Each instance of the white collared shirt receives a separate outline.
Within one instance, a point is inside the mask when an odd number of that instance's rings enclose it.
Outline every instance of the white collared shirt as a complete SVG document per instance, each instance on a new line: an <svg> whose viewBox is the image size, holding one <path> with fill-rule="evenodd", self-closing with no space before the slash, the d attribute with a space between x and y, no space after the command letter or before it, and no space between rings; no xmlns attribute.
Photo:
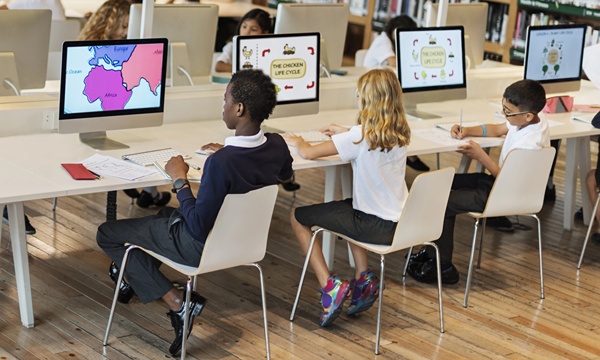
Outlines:
<svg viewBox="0 0 600 360"><path fill-rule="evenodd" d="M260 146L266 142L266 138L262 129L255 135L247 136L235 136L227 137L224 142L224 146L232 146L246 148L252 148Z"/></svg>

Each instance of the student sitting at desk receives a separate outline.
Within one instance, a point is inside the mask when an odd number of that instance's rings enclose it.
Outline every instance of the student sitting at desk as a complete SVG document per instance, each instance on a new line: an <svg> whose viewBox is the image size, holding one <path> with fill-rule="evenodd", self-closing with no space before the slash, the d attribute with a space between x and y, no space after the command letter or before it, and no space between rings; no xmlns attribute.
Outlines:
<svg viewBox="0 0 600 360"><path fill-rule="evenodd" d="M390 20L386 25L383 32L378 35L369 48L366 54L362 65L366 67L389 66L396 67L395 40L395 33L397 28L417 28L417 25L413 19L406 15L400 15ZM422 162L418 156L409 156L407 159L407 165L413 169L419 171L429 171L430 169L426 164Z"/></svg>
<svg viewBox="0 0 600 360"><path fill-rule="evenodd" d="M439 249L442 272L442 284L456 284L459 280L459 273L452 263L454 227L456 215L469 212L482 212L486 205L488 197L503 163L509 152L514 149L539 149L550 146L548 122L537 114L544 108L546 101L544 88L537 82L532 80L521 80L512 84L505 89L502 101L502 111L506 119L506 123L460 128L458 124L453 126L451 130L452 137L460 139L471 136L478 137L495 137L506 136L502 148L498 164L484 151L478 143L471 140L465 145L459 146L458 152L480 162L490 173L456 174L453 183L447 206L442 233L436 243ZM426 283L437 283L437 276L435 250L430 246L425 246L418 252L410 257L410 263L408 267L408 274L418 281Z"/></svg>
<svg viewBox="0 0 600 360"><path fill-rule="evenodd" d="M115 263L121 264L126 248L125 243L139 245L187 266L198 266L206 239L213 226L226 194L244 193L266 186L275 184L280 180L286 181L292 177L292 158L286 143L279 134L264 134L261 129L262 122L270 116L276 103L275 87L270 78L258 70L244 70L233 75L226 89L223 107L223 120L228 129L235 130L235 136L225 139L225 145L209 144L201 148L217 150L214 154L208 157L205 163L200 187L195 198L187 180L188 166L181 156L171 158L164 169L174 181L174 190L181 206L177 209L165 207L155 216L106 222L98 228L97 243ZM174 287L170 280L159 271L160 263L142 251L133 250L124 275L142 301L146 303L162 298L170 309L169 314L176 336L169 350L173 357L181 350L184 322L183 291ZM195 316L200 315L206 300L194 291L191 297L188 337L191 332Z"/></svg>
<svg viewBox="0 0 600 360"><path fill-rule="evenodd" d="M333 124L324 130L333 140L312 146L300 137L285 134L288 144L295 146L303 158L311 159L338 154L344 160L350 160L353 171L353 198L297 208L291 212L291 224L304 253L306 253L312 236L311 227L320 226L363 242L388 245L392 242L396 226L407 196L405 177L406 155L411 133L405 115L402 103L402 91L397 77L392 69L373 69L360 77L357 86L357 98L359 109L357 119L358 125L348 129ZM316 242L310 259L310 263L319 281L323 311L320 317L320 326L326 326L332 323L342 311L343 303L351 294L352 298L347 313L351 315L368 310L379 296L379 279L368 267L366 249L349 244L356 264L354 278L349 282L329 273L320 245Z"/></svg>

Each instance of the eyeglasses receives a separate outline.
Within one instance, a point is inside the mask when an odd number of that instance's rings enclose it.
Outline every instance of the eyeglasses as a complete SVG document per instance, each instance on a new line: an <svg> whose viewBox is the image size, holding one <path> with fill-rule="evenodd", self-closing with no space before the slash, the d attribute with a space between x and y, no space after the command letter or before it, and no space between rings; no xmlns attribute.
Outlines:
<svg viewBox="0 0 600 360"><path fill-rule="evenodd" d="M503 107L502 111L503 115L507 118L512 117L519 115L527 114L528 113L532 113L529 111L525 111L514 113L507 113L505 109Z"/></svg>

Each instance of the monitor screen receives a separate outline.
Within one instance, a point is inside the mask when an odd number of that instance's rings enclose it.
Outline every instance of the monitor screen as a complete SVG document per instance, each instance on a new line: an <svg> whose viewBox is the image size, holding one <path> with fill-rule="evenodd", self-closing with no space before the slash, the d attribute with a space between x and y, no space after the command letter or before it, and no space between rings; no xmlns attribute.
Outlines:
<svg viewBox="0 0 600 360"><path fill-rule="evenodd" d="M446 22L447 26L464 26L466 56L468 54L471 61L471 67L483 63L484 53L485 33L487 24L488 4L485 2L480 2L476 3L454 3L448 4ZM427 18L427 26L435 26L438 14L438 3L431 4L431 11Z"/></svg>
<svg viewBox="0 0 600 360"><path fill-rule="evenodd" d="M328 70L336 70L341 69L348 22L349 10L348 4L339 3L325 4L289 4L279 3L275 22L274 33L278 34L310 32L319 32L323 43L323 53L321 57L321 61Z"/></svg>
<svg viewBox="0 0 600 360"><path fill-rule="evenodd" d="M155 5L152 26L152 37L168 38L171 47L168 62L167 76L172 86L205 84L210 82L211 68L217 32L218 14L218 4L172 4L170 5ZM142 4L131 4L128 32L128 39L140 38Z"/></svg>
<svg viewBox="0 0 600 360"><path fill-rule="evenodd" d="M167 50L167 39L139 39L134 40L84 41L65 42L63 46L61 74L61 87L59 105L59 133L81 133L102 132L107 130L154 126L161 125L164 106L164 90Z"/></svg>
<svg viewBox="0 0 600 360"><path fill-rule="evenodd" d="M320 38L319 33L301 33L297 34L242 36L234 36L233 65L233 72L248 69L260 69L266 74L270 76L277 89L277 105L274 115L283 116L286 109L285 116L304 115L318 112L319 91L320 55Z"/></svg>
<svg viewBox="0 0 600 360"><path fill-rule="evenodd" d="M464 56L463 27L459 26L407 29L396 28L397 73L402 87L404 104L408 113L419 118L430 117L426 114L416 114L416 104L466 98L466 77Z"/></svg>
<svg viewBox="0 0 600 360"><path fill-rule="evenodd" d="M579 90L581 76L584 44L586 25L580 24L571 24L569 25L539 26L530 26L528 30L525 57L524 78L539 81L544 87L547 93L553 93Z"/></svg>
<svg viewBox="0 0 600 360"><path fill-rule="evenodd" d="M20 89L36 89L45 87L52 13L50 10L12 10L10 11L0 11L0 58L6 58L0 67L0 93L6 94L17 95ZM5 80L15 87L6 92L1 89L8 85ZM15 71L17 76L13 79ZM10 57L10 61L5 60Z"/></svg>

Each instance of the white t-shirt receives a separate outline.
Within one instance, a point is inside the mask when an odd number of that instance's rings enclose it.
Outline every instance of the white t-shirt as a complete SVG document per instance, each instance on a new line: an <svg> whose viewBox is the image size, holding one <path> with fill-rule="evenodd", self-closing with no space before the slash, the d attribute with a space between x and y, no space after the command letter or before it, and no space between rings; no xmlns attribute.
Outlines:
<svg viewBox="0 0 600 360"><path fill-rule="evenodd" d="M521 129L516 126L511 125L507 120L506 125L509 129L502 147L501 153L499 161L499 166L501 167L506 157L511 150L516 149L539 149L550 146L549 129L549 125L546 119L540 117L540 122L536 124L531 124Z"/></svg>
<svg viewBox="0 0 600 360"><path fill-rule="evenodd" d="M222 53L217 59L217 61L219 61L223 62L227 64L232 64L233 48L233 42L229 42L223 47L222 52Z"/></svg>
<svg viewBox="0 0 600 360"><path fill-rule="evenodd" d="M374 67L383 65L396 66L396 64L386 64L386 60L390 57L395 56L395 50L394 46L389 38L385 32L382 32L376 37L367 52L364 59L363 66L368 67Z"/></svg>
<svg viewBox="0 0 600 360"><path fill-rule="evenodd" d="M52 11L52 20L64 21L66 20L64 8L60 0L14 0L7 4L7 9L48 9Z"/></svg>
<svg viewBox="0 0 600 360"><path fill-rule="evenodd" d="M383 152L379 149L368 151L368 145L366 139L355 145L361 137L361 125L352 127L349 131L332 136L333 142L341 158L346 161L351 161L353 172L353 208L389 221L398 221L405 203L408 191L405 181L406 155L407 151L406 147L396 147L388 152Z"/></svg>

